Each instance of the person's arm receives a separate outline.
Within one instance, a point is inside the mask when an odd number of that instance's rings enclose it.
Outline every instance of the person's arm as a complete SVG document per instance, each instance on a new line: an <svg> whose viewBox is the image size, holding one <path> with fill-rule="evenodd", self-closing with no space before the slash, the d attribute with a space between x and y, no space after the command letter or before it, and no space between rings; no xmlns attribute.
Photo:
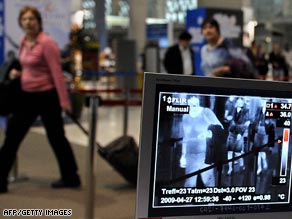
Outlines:
<svg viewBox="0 0 292 219"><path fill-rule="evenodd" d="M214 68L213 75L216 76L222 76L227 74L225 73L230 73L231 71L229 66L227 65L223 66L221 66L215 69Z"/></svg>
<svg viewBox="0 0 292 219"><path fill-rule="evenodd" d="M2 72L5 73L3 76L5 80L13 80L19 78L21 75L21 70L22 68L20 63L18 59L14 58L12 58L7 64L6 68L7 72ZM5 65L5 64L6 63L2 64Z"/></svg>
<svg viewBox="0 0 292 219"><path fill-rule="evenodd" d="M11 69L9 73L9 78L8 76L9 80L13 80L19 78L21 75L21 71L19 70L17 70L13 68L14 69Z"/></svg>
<svg viewBox="0 0 292 219"><path fill-rule="evenodd" d="M57 45L54 41L50 40L45 41L44 50L44 56L51 73L58 95L61 107L66 111L71 111L68 95L67 89L66 89L64 76L62 73L61 66L61 62L59 49Z"/></svg>
<svg viewBox="0 0 292 219"><path fill-rule="evenodd" d="M196 68L195 63L195 59L194 50L193 52L192 48L190 48L191 60L193 72L192 71L193 75L196 75Z"/></svg>
<svg viewBox="0 0 292 219"><path fill-rule="evenodd" d="M171 49L168 49L165 54L165 56L163 62L165 68L168 73L172 72L171 71L172 59Z"/></svg>
<svg viewBox="0 0 292 219"><path fill-rule="evenodd" d="M180 162L180 166L181 168L185 168L186 166L186 155L187 145L186 136L189 131L188 125L188 121L186 120L186 116L183 116L182 120L183 136L182 148Z"/></svg>
<svg viewBox="0 0 292 219"><path fill-rule="evenodd" d="M203 115L208 124L216 125L220 125L222 129L224 129L223 126L215 114L212 110L208 108L204 108Z"/></svg>

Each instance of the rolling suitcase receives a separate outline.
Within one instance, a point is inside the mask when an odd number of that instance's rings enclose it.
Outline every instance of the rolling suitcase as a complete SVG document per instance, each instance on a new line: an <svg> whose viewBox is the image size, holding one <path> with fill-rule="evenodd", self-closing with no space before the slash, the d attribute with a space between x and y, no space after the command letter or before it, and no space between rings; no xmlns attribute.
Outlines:
<svg viewBox="0 0 292 219"><path fill-rule="evenodd" d="M134 185L136 185L137 181L138 159L138 147L133 137L125 135L118 138L113 141L104 147L100 146L98 147L98 151L100 155L112 165L114 169L118 171L127 181Z"/></svg>
<svg viewBox="0 0 292 219"><path fill-rule="evenodd" d="M96 143L98 152L102 158L103 158L118 172L131 184L136 185L137 181L138 161L138 156L139 152L138 147L133 137L125 135L118 138L114 140L107 145L102 147L99 143ZM80 123L73 115L67 114L77 126L87 135L89 135L89 133Z"/></svg>

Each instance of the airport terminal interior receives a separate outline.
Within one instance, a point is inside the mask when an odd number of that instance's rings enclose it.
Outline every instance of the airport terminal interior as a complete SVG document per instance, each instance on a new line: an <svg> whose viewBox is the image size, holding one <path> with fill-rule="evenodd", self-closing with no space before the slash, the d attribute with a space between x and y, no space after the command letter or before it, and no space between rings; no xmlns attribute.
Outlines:
<svg viewBox="0 0 292 219"><path fill-rule="evenodd" d="M51 182L59 178L59 171L54 156L45 136L44 129L38 123L31 129L24 142L18 154L18 165L17 171L14 169L11 174L10 193L0 195L1 210L6 209L72 209L72 218L80 219L84 218L88 210L86 192L86 162L88 158L88 137L68 118L66 121L66 134L72 145L79 167L79 171L83 185L80 189L65 189L55 190L50 187ZM102 158L96 152L95 173L94 200L94 218L99 219L112 219L110 218L124 219L135 218L135 212L136 187L129 183ZM104 146L119 137L123 135L123 107L118 106L116 107L99 107L98 110L97 132L96 137L98 143ZM140 118L141 107L130 107L129 112L130 117L129 121L128 134L134 137L137 143L139 142ZM82 114L81 123L87 130L90 115L86 107ZM1 130L1 140L3 140L3 130ZM69 218L67 217L56 217L59 218Z"/></svg>
<svg viewBox="0 0 292 219"><path fill-rule="evenodd" d="M94 58L98 57L98 70L94 64L94 71L103 71L102 75L83 74L82 63L80 59L80 53L76 53L76 74L72 77L68 72L64 73L69 86L79 87L90 90L84 93L70 93L72 102L81 100L82 104L72 105L77 119L82 126L89 132L96 125L95 133L85 134L71 117L64 113L63 118L67 137L75 154L82 183L81 188L71 189L72 188L52 189L50 185L52 181L56 180L60 177L56 159L48 142L42 122L37 120L26 136L17 154L16 161L10 174L9 193L0 194L0 218L29 218L27 217L2 217L3 209L72 209L72 216L47 217L51 218L96 219L135 219L136 203L136 185L131 184L102 157L98 153L98 146L105 147L114 140L124 135L132 136L139 147L140 136L142 104L143 75L145 71L162 73L166 71L162 63L163 57L167 48L175 43L179 33L190 25L186 17L187 11L203 8L207 10L215 8L217 13L235 10L242 12L240 36L242 48L247 49L255 42L260 45L267 54L272 51L273 43L278 43L282 50L287 52L288 75L279 79L289 81L292 77L292 52L288 45L292 46L292 0L142 0L67 0L71 7L69 15L72 29L83 22L84 27L88 28L89 32L97 31L96 39L98 43L100 54L89 56ZM246 179L237 163L233 174L225 179L223 184L227 186L234 181L239 184ZM6 117L0 117L0 146L5 138ZM265 186L267 175L271 176L272 170L256 175L257 183ZM265 80L274 80L272 69L273 64L269 63ZM99 96L97 107L92 111L92 101L95 97L93 93ZM88 188L88 179L93 180L93 189ZM270 150L267 159L273 159L274 151ZM84 18L80 20L80 14L83 10L87 10L88 14L83 14ZM38 0L25 1L38 6ZM162 25L152 32L151 25ZM155 34L155 30L163 32L163 36ZM23 1L16 0L8 1L18 4ZM47 0L52 6L55 0ZM14 41L9 40L11 48ZM91 135L95 136L95 140L90 139ZM149 29L145 29L145 24L149 25ZM92 142L96 142L92 151Z"/></svg>

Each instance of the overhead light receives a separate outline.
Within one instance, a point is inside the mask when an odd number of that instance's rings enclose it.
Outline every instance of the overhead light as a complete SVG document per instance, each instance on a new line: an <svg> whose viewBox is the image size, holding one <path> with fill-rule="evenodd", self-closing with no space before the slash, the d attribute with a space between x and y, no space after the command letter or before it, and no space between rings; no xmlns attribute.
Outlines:
<svg viewBox="0 0 292 219"><path fill-rule="evenodd" d="M146 21L147 24L163 24L167 23L167 20L166 19L156 18L147 18Z"/></svg>

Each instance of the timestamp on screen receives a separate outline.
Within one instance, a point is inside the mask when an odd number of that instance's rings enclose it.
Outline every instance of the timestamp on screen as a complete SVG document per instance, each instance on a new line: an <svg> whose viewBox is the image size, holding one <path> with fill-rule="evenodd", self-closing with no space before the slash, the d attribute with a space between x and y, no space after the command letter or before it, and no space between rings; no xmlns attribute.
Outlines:
<svg viewBox="0 0 292 219"><path fill-rule="evenodd" d="M160 198L160 204L171 204L186 203L184 204L192 203L192 202L194 198L195 197L164 197Z"/></svg>

